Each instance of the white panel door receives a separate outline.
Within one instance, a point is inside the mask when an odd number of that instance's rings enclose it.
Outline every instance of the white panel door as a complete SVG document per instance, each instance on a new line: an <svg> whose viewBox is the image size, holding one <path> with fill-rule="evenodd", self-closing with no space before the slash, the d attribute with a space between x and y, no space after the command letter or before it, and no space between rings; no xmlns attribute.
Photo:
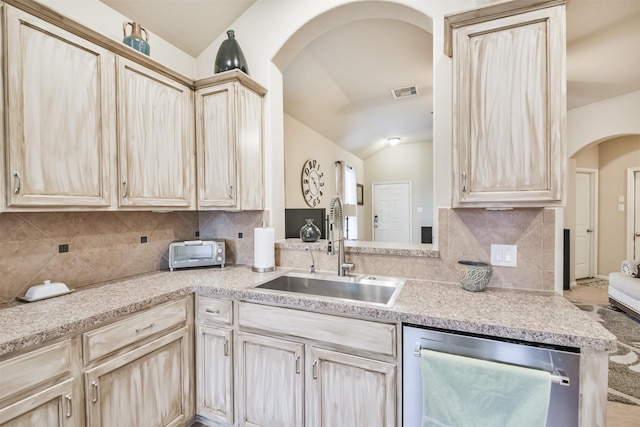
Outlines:
<svg viewBox="0 0 640 427"><path fill-rule="evenodd" d="M576 172L576 214L574 247L575 259L575 279L593 277L593 243L594 231L593 219L594 215L593 186L592 173Z"/></svg>
<svg viewBox="0 0 640 427"><path fill-rule="evenodd" d="M373 240L379 242L411 242L411 187L410 182L402 182L398 183L373 183Z"/></svg>

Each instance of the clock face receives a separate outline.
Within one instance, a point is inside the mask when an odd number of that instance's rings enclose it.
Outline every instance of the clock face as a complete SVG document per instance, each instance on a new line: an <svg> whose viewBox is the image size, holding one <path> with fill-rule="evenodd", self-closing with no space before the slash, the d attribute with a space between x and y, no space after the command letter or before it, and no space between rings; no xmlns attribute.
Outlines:
<svg viewBox="0 0 640 427"><path fill-rule="evenodd" d="M323 177L324 173L320 171L320 165L318 161L309 159L304 163L302 171L301 180L303 196L307 204L311 207L317 207L320 203L321 198L324 190L324 184Z"/></svg>

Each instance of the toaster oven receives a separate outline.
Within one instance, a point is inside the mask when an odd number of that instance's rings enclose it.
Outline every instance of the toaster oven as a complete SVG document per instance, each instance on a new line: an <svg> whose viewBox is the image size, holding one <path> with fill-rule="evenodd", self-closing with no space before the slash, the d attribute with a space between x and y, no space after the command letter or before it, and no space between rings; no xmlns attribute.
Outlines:
<svg viewBox="0 0 640 427"><path fill-rule="evenodd" d="M225 261L225 244L223 240L195 240L191 241L181 241L171 243L169 247L169 267L171 272L176 268L200 267L209 266L219 266L224 267Z"/></svg>

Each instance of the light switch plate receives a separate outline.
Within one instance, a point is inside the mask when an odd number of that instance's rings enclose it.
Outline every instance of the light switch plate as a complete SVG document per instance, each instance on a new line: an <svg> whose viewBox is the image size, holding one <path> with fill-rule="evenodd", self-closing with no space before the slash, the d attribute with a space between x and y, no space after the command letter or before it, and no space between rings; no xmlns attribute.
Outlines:
<svg viewBox="0 0 640 427"><path fill-rule="evenodd" d="M491 244L491 264L495 266L516 267L517 265L517 245L513 245Z"/></svg>

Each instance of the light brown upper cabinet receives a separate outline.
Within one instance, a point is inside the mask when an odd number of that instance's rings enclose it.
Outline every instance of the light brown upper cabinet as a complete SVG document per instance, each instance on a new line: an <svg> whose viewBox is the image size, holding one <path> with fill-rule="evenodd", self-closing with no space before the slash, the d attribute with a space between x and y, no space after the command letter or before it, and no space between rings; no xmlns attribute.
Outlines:
<svg viewBox="0 0 640 427"><path fill-rule="evenodd" d="M52 208L58 206L89 207L108 207L111 203L111 174L110 159L115 142L115 55L96 45L58 27L9 6L5 6L3 35L6 39L5 63L7 72L5 76L7 108L6 122L7 132L6 150L7 160L6 178L7 206Z"/></svg>
<svg viewBox="0 0 640 427"><path fill-rule="evenodd" d="M211 78L196 82L196 133L197 147L198 209L259 210L264 209L263 134L263 100L266 90L254 82L238 69L218 74Z"/></svg>
<svg viewBox="0 0 640 427"><path fill-rule="evenodd" d="M511 4L502 4L466 13L447 17L451 37L444 49L452 49L453 64L453 207L478 207L497 208L558 206L564 203L566 188L566 81L565 6L563 1L542 2L529 0L512 3L523 7L516 11L508 10Z"/></svg>
<svg viewBox="0 0 640 427"><path fill-rule="evenodd" d="M118 115L119 137L118 163L119 167L119 207L154 207L175 209L184 208L195 208L195 183L193 137L193 93L191 89L161 75L143 66L123 58L118 58Z"/></svg>

